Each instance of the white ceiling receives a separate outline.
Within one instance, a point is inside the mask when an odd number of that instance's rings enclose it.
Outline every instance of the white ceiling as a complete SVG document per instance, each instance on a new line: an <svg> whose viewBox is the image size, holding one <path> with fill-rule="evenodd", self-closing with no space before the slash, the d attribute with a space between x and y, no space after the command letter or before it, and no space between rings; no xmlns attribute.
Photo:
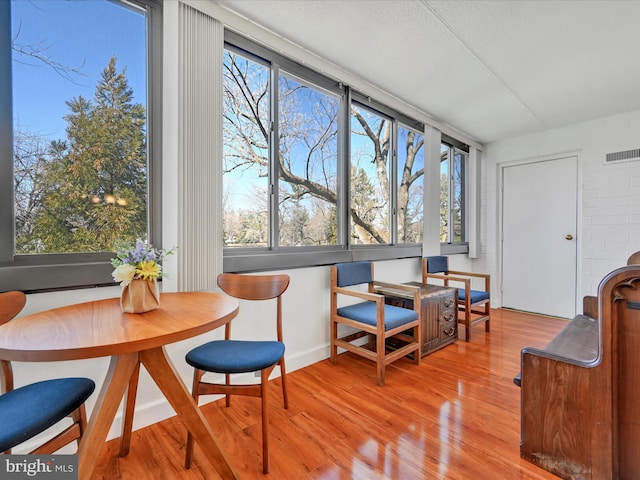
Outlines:
<svg viewBox="0 0 640 480"><path fill-rule="evenodd" d="M343 68L444 123L483 143L640 109L640 0L598 0L503 1L495 0L217 0L220 4Z"/></svg>

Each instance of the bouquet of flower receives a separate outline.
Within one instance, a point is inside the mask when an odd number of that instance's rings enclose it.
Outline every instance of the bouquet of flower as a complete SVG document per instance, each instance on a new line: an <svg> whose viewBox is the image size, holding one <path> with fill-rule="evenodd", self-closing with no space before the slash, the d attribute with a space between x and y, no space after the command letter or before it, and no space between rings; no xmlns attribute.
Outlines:
<svg viewBox="0 0 640 480"><path fill-rule="evenodd" d="M120 283L121 286L126 286L134 279L152 280L162 278L162 270L161 263L166 256L174 253L174 250L158 250L140 239L137 239L135 246L128 244L123 245L116 254L116 258L112 259L111 262L115 269L112 274L115 281Z"/></svg>

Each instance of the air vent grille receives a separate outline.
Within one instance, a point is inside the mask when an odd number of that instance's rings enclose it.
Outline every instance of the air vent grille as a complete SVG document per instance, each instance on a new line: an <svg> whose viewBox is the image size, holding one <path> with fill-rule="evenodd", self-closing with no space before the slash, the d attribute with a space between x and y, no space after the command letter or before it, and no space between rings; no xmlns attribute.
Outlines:
<svg viewBox="0 0 640 480"><path fill-rule="evenodd" d="M606 158L605 163L607 164L616 162L640 160L640 148L638 149L634 149L625 151L617 152L610 153L606 154Z"/></svg>

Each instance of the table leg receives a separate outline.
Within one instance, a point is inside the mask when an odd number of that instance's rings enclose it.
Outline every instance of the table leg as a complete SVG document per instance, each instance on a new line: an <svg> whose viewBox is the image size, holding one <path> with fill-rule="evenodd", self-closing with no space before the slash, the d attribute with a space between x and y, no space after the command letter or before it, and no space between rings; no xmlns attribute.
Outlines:
<svg viewBox="0 0 640 480"><path fill-rule="evenodd" d="M90 480L101 450L125 391L133 373L139 364L138 354L134 353L112 356L110 365L98 398L80 442L78 450L78 475L80 480Z"/></svg>
<svg viewBox="0 0 640 480"><path fill-rule="evenodd" d="M223 479L237 479L238 475L233 469L228 459L222 450L214 434L191 395L180 378L178 373L166 354L164 347L160 347L140 352L140 360L156 383L173 408L183 421L201 448L206 452L206 456L219 473Z"/></svg>
<svg viewBox="0 0 640 480"><path fill-rule="evenodd" d="M123 417L121 435L119 456L124 457L129 453L133 421L139 376L139 364L138 364L131 376L127 390L123 412Z"/></svg>

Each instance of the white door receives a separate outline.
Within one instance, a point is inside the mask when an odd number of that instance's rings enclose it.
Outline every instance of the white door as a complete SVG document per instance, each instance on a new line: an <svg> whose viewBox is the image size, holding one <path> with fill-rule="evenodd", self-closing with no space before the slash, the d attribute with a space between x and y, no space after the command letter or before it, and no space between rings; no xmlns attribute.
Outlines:
<svg viewBox="0 0 640 480"><path fill-rule="evenodd" d="M577 226L577 156L503 167L502 244L502 305L509 308L567 318L571 318L576 314Z"/></svg>

